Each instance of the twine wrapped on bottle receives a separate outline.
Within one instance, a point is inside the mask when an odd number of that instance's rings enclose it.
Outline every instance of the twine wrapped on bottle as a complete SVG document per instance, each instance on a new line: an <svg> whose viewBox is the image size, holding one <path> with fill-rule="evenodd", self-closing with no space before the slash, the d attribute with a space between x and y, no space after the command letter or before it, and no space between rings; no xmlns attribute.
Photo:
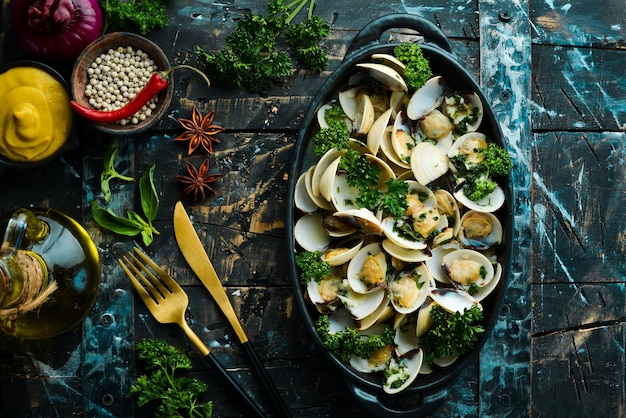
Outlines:
<svg viewBox="0 0 626 418"><path fill-rule="evenodd" d="M23 314L37 309L44 303L45 303L58 287L56 281L48 281L48 272L44 261L35 253L28 251L18 250L15 254L10 256L14 258L19 271L18 277L2 277L5 281L9 280L13 282L17 280L21 281L21 291L14 301L5 306L0 309L0 326L8 331L14 330L14 322ZM13 287L20 284L12 283Z"/></svg>

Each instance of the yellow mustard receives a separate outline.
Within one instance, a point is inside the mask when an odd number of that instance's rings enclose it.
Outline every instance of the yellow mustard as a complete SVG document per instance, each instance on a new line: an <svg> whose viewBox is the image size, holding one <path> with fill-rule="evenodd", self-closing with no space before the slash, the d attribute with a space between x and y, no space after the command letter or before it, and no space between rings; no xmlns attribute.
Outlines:
<svg viewBox="0 0 626 418"><path fill-rule="evenodd" d="M55 78L41 68L25 66L12 68L0 75L0 154L15 162L35 162L47 158L58 150L65 142L69 135L72 124L72 113L69 103L70 98L64 86Z"/></svg>

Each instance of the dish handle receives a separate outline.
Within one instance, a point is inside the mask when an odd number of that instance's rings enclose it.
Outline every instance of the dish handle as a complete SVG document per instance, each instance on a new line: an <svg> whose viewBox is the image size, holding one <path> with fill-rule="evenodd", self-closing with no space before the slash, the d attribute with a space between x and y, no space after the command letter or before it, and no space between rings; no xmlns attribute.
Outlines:
<svg viewBox="0 0 626 418"><path fill-rule="evenodd" d="M418 15L407 13L396 13L382 16L375 19L364 26L357 34L349 46L346 53L346 57L351 55L361 48L373 45L381 45L380 41L384 32L391 29L405 28L414 30L424 37L426 42L434 44L441 49L451 54L456 60L456 55L453 51L449 41L440 28L428 20Z"/></svg>
<svg viewBox="0 0 626 418"><path fill-rule="evenodd" d="M354 382L345 379L347 386L362 406L370 412L379 417L387 418L400 418L404 417L411 418L427 417L440 407L442 403L446 400L451 389L451 385L448 384L435 388L435 390L422 393L410 393L410 400L402 401L402 395L397 395L397 398L390 397L382 392L376 393L370 392Z"/></svg>

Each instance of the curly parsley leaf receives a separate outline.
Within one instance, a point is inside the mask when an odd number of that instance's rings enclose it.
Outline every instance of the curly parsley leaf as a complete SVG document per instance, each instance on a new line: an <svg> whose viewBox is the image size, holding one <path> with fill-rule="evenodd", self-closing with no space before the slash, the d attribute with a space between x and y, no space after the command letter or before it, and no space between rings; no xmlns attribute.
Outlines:
<svg viewBox="0 0 626 418"><path fill-rule="evenodd" d="M443 356L458 356L467 353L473 348L481 334L485 332L484 328L478 324L483 319L483 311L477 305L473 305L470 309L467 309L463 312L450 313L446 311L439 305L434 305L430 312L430 314L434 322L432 326L428 332L420 338L420 345L424 351L426 361L430 361Z"/></svg>
<svg viewBox="0 0 626 418"><path fill-rule="evenodd" d="M164 0L106 0L100 3L102 7L105 20L105 27L104 32L113 30L135 32L145 35L153 30L166 27L169 22Z"/></svg>
<svg viewBox="0 0 626 418"><path fill-rule="evenodd" d="M185 416L203 418L210 418L212 414L212 402L200 403L197 398L208 389L207 385L198 379L185 376L176 376L181 371L188 371L192 369L191 361L183 352L163 341L151 338L138 341L136 348L138 358L144 361L146 370L151 373L142 375L136 379L130 388L130 394L137 396L137 405L141 407L152 402L158 402L156 417L180 417ZM181 414L184 410L186 415Z"/></svg>
<svg viewBox="0 0 626 418"><path fill-rule="evenodd" d="M306 251L295 255L295 262L301 270L301 280L303 284L305 284L310 281L314 281L318 282L330 274L330 266L327 261L322 260L322 253L319 251Z"/></svg>

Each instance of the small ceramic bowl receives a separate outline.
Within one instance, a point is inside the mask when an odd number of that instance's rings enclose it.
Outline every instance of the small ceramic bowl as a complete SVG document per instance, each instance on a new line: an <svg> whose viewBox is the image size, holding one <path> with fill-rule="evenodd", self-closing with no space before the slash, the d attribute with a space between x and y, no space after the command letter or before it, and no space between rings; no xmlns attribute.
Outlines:
<svg viewBox="0 0 626 418"><path fill-rule="evenodd" d="M168 58L160 47L149 39L136 34L124 32L113 32L100 37L88 45L79 56L73 68L71 76L71 87L73 99L83 106L90 107L88 98L85 94L85 88L89 81L87 71L96 58L110 49L116 49L120 47L131 47L135 50L143 50L155 62L158 71L164 71L170 69L170 64ZM167 88L158 93L158 99L156 107L148 118L136 124L103 123L89 122L98 130L110 134L127 135L140 133L149 129L163 117L169 108L173 94L173 85L171 77Z"/></svg>
<svg viewBox="0 0 626 418"><path fill-rule="evenodd" d="M36 75L40 70L50 76L53 83L58 82L62 88L57 95L48 97L49 103L44 107L57 112L67 112L72 118L69 122L69 129L63 128L67 133L59 145L53 145L37 157L27 160L17 158L0 152L0 174L9 168L14 169L27 169L43 165L57 158L62 154L78 147L78 140L76 136L74 119L69 105L70 89L64 78L55 70L49 66L38 61L24 60L9 62L0 68L0 75L4 75L11 70L18 70L22 69L35 70ZM20 105L19 100L23 97L23 89L42 88L31 76L25 76L17 81L7 81L0 78L0 89L6 90L2 105L4 111L19 112ZM34 96L30 102L26 101L28 108L36 108L39 99ZM28 139L33 142L30 146L25 139L20 146L29 147L39 147L35 139ZM58 114L49 114L52 118L50 122L53 126L57 122L68 122L58 120ZM6 115L2 115L4 122L9 123ZM15 104L17 108L9 105L8 100ZM44 123L43 129L48 127L48 122ZM6 129L0 135L6 135ZM47 116L39 115L41 117L47 118Z"/></svg>

